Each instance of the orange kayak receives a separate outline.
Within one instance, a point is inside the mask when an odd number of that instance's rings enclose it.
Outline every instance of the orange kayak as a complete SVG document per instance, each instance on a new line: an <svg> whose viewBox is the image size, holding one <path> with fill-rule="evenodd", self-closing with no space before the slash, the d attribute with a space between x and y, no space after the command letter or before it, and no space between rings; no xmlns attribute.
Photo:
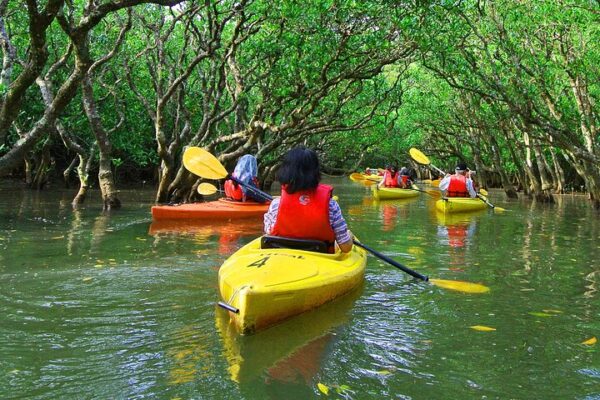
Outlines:
<svg viewBox="0 0 600 400"><path fill-rule="evenodd" d="M199 219L222 220L245 218L262 218L268 209L270 203L245 202L241 202L224 199L210 202L175 205L161 205L153 206L151 210L152 214L153 220L182 219Z"/></svg>

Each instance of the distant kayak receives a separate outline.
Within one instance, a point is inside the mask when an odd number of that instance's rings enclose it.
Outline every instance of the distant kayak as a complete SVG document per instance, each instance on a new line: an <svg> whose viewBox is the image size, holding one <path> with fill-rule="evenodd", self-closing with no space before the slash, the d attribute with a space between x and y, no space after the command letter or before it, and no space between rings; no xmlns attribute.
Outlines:
<svg viewBox="0 0 600 400"><path fill-rule="evenodd" d="M481 210L485 209L488 207L485 202L478 198L462 198L455 197L451 198L444 198L436 201L436 209L442 212L447 213L454 213L467 212Z"/></svg>
<svg viewBox="0 0 600 400"><path fill-rule="evenodd" d="M350 175L350 179L356 182L368 180L366 181L379 182L380 182L383 177L384 176L371 174L358 173L354 173Z"/></svg>
<svg viewBox="0 0 600 400"><path fill-rule="evenodd" d="M200 219L223 220L242 218L262 218L268 209L270 203L244 202L235 201L224 199L220 199L215 201L200 203L195 203L176 205L161 205L153 206L151 210L152 214L153 220L182 219Z"/></svg>
<svg viewBox="0 0 600 400"><path fill-rule="evenodd" d="M383 200L388 199L396 199L411 198L419 196L419 191L410 189L392 188L381 188L373 187L373 195L375 199Z"/></svg>
<svg viewBox="0 0 600 400"><path fill-rule="evenodd" d="M234 308L238 312L230 312L231 319L241 334L250 334L268 327L288 318L315 308L348 292L363 282L366 262L366 251L356 246L348 253L338 252L334 254L284 248L261 248L261 238L258 238L234 253L219 269L219 286L221 298L225 303Z"/></svg>
<svg viewBox="0 0 600 400"><path fill-rule="evenodd" d="M425 179L427 180L423 180L422 183L436 187L439 187L440 179L431 180L429 179Z"/></svg>

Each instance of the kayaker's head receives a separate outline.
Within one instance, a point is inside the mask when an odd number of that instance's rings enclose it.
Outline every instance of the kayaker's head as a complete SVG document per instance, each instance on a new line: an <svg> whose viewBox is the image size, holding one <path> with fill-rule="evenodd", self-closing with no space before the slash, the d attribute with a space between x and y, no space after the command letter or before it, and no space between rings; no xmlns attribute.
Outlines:
<svg viewBox="0 0 600 400"><path fill-rule="evenodd" d="M286 189L287 193L292 194L298 191L311 190L317 187L321 178L319 161L316 152L303 146L292 148L285 156L283 162L278 172L278 180L282 185L286 185Z"/></svg>
<svg viewBox="0 0 600 400"><path fill-rule="evenodd" d="M387 164L389 165L385 168L388 170L392 173L394 174L398 171L398 167L396 165L392 164Z"/></svg>
<svg viewBox="0 0 600 400"><path fill-rule="evenodd" d="M234 171L233 176L239 179L241 179L246 183L253 178L257 177L258 173L257 160L255 156L248 154L246 154L239 159L237 163Z"/></svg>
<svg viewBox="0 0 600 400"><path fill-rule="evenodd" d="M402 167L399 172L401 176L402 175L409 175L409 172L408 168L404 167Z"/></svg>
<svg viewBox="0 0 600 400"><path fill-rule="evenodd" d="M467 173L468 169L467 165L463 162L459 162L456 167L454 171L458 174L464 175Z"/></svg>

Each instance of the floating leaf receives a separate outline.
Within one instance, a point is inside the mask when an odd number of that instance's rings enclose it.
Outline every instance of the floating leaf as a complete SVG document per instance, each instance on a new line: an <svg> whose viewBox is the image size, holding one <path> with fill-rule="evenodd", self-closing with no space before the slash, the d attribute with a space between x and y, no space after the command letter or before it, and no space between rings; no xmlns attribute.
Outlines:
<svg viewBox="0 0 600 400"><path fill-rule="evenodd" d="M320 391L326 395L328 395L329 391L329 388L325 385L319 382L318 384L317 382L317 386Z"/></svg>
<svg viewBox="0 0 600 400"><path fill-rule="evenodd" d="M376 372L378 373L376 374L383 375L390 375L392 372L388 370L381 370Z"/></svg>
<svg viewBox="0 0 600 400"><path fill-rule="evenodd" d="M533 315L531 316L542 317L551 317L555 315L543 312L530 312L527 314Z"/></svg>
<svg viewBox="0 0 600 400"><path fill-rule="evenodd" d="M102 264L97 264L93 266L96 268L101 268L105 266Z"/></svg>
<svg viewBox="0 0 600 400"><path fill-rule="evenodd" d="M476 325L474 326L470 326L470 328L478 331L482 331L487 332L492 331L496 331L496 328L485 326L480 325Z"/></svg>
<svg viewBox="0 0 600 400"><path fill-rule="evenodd" d="M136 237L136 240L142 241L146 241L148 239L140 237Z"/></svg>
<svg viewBox="0 0 600 400"><path fill-rule="evenodd" d="M92 280L94 278L90 277L85 277L81 280L84 282L88 282Z"/></svg>
<svg viewBox="0 0 600 400"><path fill-rule="evenodd" d="M64 237L64 235L60 236L56 236L51 238L52 240L56 240L63 239Z"/></svg>
<svg viewBox="0 0 600 400"><path fill-rule="evenodd" d="M555 314L559 314L563 313L563 311L554 309L544 309L543 312L548 313Z"/></svg>
<svg viewBox="0 0 600 400"><path fill-rule="evenodd" d="M595 337L591 337L591 338L586 340L582 342L582 344L587 345L592 345L596 344L597 340L597 338Z"/></svg>

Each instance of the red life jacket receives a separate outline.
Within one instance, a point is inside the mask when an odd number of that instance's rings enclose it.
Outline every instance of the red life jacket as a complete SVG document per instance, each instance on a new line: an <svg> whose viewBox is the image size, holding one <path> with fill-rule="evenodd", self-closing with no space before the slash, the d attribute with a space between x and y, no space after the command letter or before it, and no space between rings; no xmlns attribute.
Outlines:
<svg viewBox="0 0 600 400"><path fill-rule="evenodd" d="M398 173L397 173L392 176L392 173L388 170L387 169L384 175L384 186L387 187L398 187L398 178L397 180Z"/></svg>
<svg viewBox="0 0 600 400"><path fill-rule="evenodd" d="M410 181L410 177L407 175L402 175L400 176L401 180L400 186L403 188L408 188L411 186Z"/></svg>
<svg viewBox="0 0 600 400"><path fill-rule="evenodd" d="M278 212L271 234L278 236L301 239L311 239L327 242L333 246L335 239L335 234L330 224L329 217L329 203L333 188L327 185L319 184L315 190L307 191L301 191L291 194L287 193L284 186L282 189Z"/></svg>
<svg viewBox="0 0 600 400"><path fill-rule="evenodd" d="M243 192L241 186L230 179L229 179L225 181L224 186L226 198L227 197L237 201L242 201L243 199Z"/></svg>
<svg viewBox="0 0 600 400"><path fill-rule="evenodd" d="M450 177L449 185L447 191L447 197L470 197L467 187L466 180L466 176L458 174L455 174Z"/></svg>

